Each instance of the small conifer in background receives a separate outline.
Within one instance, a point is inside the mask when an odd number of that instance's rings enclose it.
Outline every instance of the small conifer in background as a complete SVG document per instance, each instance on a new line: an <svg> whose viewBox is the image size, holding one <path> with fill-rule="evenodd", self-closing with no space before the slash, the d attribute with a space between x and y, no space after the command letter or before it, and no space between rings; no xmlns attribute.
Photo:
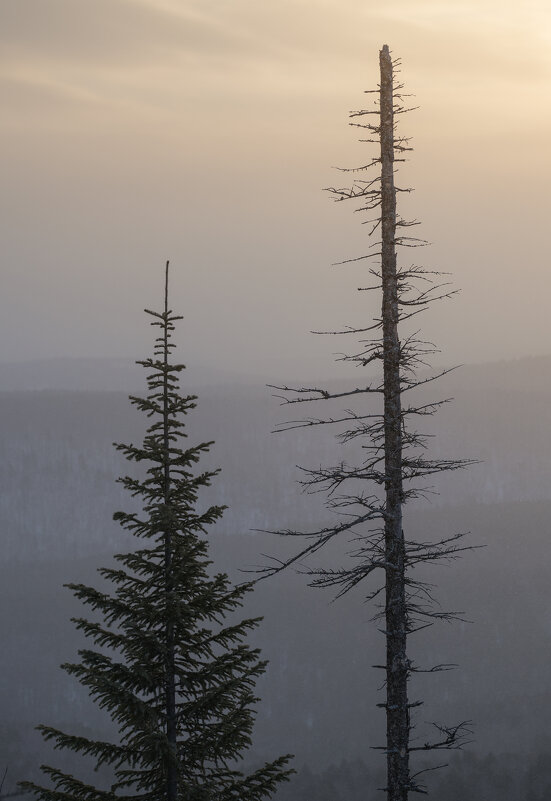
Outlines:
<svg viewBox="0 0 551 801"><path fill-rule="evenodd" d="M142 513L117 512L114 518L144 544L135 551L115 556L119 567L98 570L112 586L111 594L80 584L67 585L81 601L97 613L98 621L75 617L74 621L94 645L79 652L80 662L61 666L67 673L77 678L99 705L107 711L119 729L119 742L106 742L67 734L46 725L38 727L46 740L53 740L56 749L68 749L93 759L96 766L110 765L115 778L110 790L99 789L53 767L41 766L51 785L47 788L27 781L21 785L43 801L109 801L120 799L163 801L259 801L272 795L280 781L289 778L288 756L281 757L247 775L237 767L251 741L255 705L254 684L267 665L245 641L249 631L257 626L259 619L227 620L240 606L251 585L234 586L225 573L210 575L205 530L222 515L223 507L212 506L202 511L198 509L198 494L219 471L195 472L195 467L212 442L183 448L184 417L196 404L196 396L179 394L179 373L185 366L171 363L172 335L178 317L168 307L168 267L166 263L164 312L146 310L159 330L153 357L139 363L147 369L148 394L145 398L131 397L131 402L153 420L140 446L116 444L128 460L146 465L145 478L124 477L118 480L141 501Z"/></svg>

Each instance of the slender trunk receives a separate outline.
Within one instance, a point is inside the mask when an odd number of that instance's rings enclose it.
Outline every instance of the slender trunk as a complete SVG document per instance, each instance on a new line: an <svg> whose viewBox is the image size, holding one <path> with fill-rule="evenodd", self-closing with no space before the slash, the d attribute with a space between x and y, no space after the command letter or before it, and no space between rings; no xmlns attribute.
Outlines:
<svg viewBox="0 0 551 801"><path fill-rule="evenodd" d="M387 793L389 801L407 801L409 778L409 713L407 693L408 667L406 656L407 620L404 561L404 539L402 527L402 433L400 375L400 342L398 336L398 309L395 238L396 228L396 192L394 184L393 68L388 46L384 45L380 53L381 82L380 87L381 195L382 259L382 276L383 298L382 302L384 381L385 488L386 502L385 506L386 636Z"/></svg>
<svg viewBox="0 0 551 801"><path fill-rule="evenodd" d="M166 733L170 752L170 756L167 767L167 801L176 801L178 792L177 769L177 748L175 673L174 632L172 620L167 616L166 629L166 647L167 651L166 662L165 695ZM163 399L163 437L164 459L164 503L166 509L170 500L169 413L168 377L167 368L169 358L168 337L168 270L169 264L167 261L165 277L164 331L164 362ZM165 569L165 589L167 605L167 613L173 588L172 565L172 545L170 528L164 531Z"/></svg>

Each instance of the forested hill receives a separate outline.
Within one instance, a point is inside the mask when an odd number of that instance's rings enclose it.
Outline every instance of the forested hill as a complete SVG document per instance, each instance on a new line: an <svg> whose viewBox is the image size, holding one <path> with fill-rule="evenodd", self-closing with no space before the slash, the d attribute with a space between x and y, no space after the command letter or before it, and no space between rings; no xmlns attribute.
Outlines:
<svg viewBox="0 0 551 801"><path fill-rule="evenodd" d="M127 502L115 480L126 468L112 446L113 441L137 441L142 437L144 421L130 406L126 391L14 391L0 392L0 431L2 495L0 501L0 523L3 533L3 564L29 559L91 554L116 544L120 535L111 522L112 512ZM436 436L429 442L433 453L446 458L474 458L482 462L468 470L439 478L435 493L424 504L435 507L507 501L544 500L551 496L551 357L461 368L422 389L420 402L454 397L432 420L421 419L421 425ZM263 383L233 384L212 381L202 385L190 385L194 370L183 374L190 391L199 394L198 408L188 418L189 441L215 440L209 463L222 468L210 498L230 506L221 525L227 532L245 532L251 529L302 525L324 520L320 497L301 497L296 481L301 477L298 468L350 460L350 453L336 443L332 430L310 429L270 434L277 423L305 414L318 416L327 410L309 405L281 407ZM109 380L115 381L117 362L107 362ZM141 368L132 368L132 376L143 379ZM74 367L73 384L81 373ZM123 371L121 380L126 381L129 373ZM17 386L14 376L7 386Z"/></svg>
<svg viewBox="0 0 551 801"><path fill-rule="evenodd" d="M482 463L443 480L438 494L412 508L405 521L409 535L423 538L469 530L471 543L487 545L445 568L435 568L429 575L445 608L461 611L468 622L436 627L419 635L414 657L423 664L460 663L460 670L415 682L413 689L427 701L418 722L474 720L476 739L469 752L479 767L489 752L539 755L551 752L546 710L551 707L551 684L548 667L551 657L551 537L551 358L461 368L423 390L423 399L455 397L435 419L431 446L441 455L477 457ZM62 583L69 581L97 581L94 570L130 544L110 518L115 510L128 508L130 502L114 479L127 470L111 442L140 440L144 421L128 404L127 391L79 391L68 389L17 390L14 382L11 390L0 393L1 496L0 615L2 646L0 653L0 745L14 780L40 762L45 753L31 726L38 722L102 731L103 716L57 666L73 656L80 642L68 618L78 610ZM362 602L362 589L331 605L331 592L307 589L304 576L288 574L260 583L249 601L249 613L266 615L257 641L272 664L258 691L262 697L254 746L260 756L294 749L299 767L306 763L314 773L347 759L379 764L368 747L382 742L383 715L375 706L380 678L370 666L381 661L384 642L371 618L376 609ZM313 525L324 518L319 496L302 496L297 489L298 464L308 466L346 458L330 434L311 430L270 435L276 422L297 416L295 407L280 407L262 382L231 384L219 379L188 388L199 395L198 407L188 418L189 441L216 440L209 461L222 467L208 498L230 506L211 536L214 564L240 578L239 568L265 563L264 554L280 554L286 543L250 529Z"/></svg>

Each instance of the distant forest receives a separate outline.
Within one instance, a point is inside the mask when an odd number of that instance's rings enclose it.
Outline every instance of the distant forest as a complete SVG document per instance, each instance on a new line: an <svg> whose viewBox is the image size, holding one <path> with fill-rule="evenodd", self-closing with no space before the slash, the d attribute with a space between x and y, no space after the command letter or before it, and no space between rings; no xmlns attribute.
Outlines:
<svg viewBox="0 0 551 801"><path fill-rule="evenodd" d="M550 518L551 360L531 359L465 369L446 378L441 393L458 399L438 419L438 449L484 459L484 464L438 486L441 493L410 509L408 527L424 537L469 530L474 544L487 546L444 568L435 568L430 577L444 606L460 611L465 622L425 632L416 644L424 659L460 663L460 670L415 682L412 688L426 699L422 720L468 716L474 723L474 740L463 753L449 755L450 769L429 775L431 792L444 801L469 798L538 801L551 798L551 737L547 721L551 698L548 666L551 661L551 553L547 523ZM82 644L69 619L78 606L62 584L68 581L96 581L95 569L129 544L111 519L113 511L128 504L115 480L123 468L111 441L139 439L144 422L130 409L124 392L57 392L48 390L0 393L0 441L3 453L0 519L4 534L0 569L2 649L0 655L0 755L9 768L3 792L12 792L18 779L33 777L47 750L32 727L43 719L75 731L104 732L105 719L76 682L70 681L58 668ZM330 593L306 589L303 575L288 573L260 583L246 612L266 618L253 639L271 664L258 689L261 698L254 742L256 760L275 752L294 751L299 775L277 793L280 801L365 799L362 771L382 777L380 759L366 744L380 745L383 716L374 706L379 678L370 666L380 661L384 642L370 621L374 608L361 602L362 590L331 604ZM300 520L307 526L321 513L313 498L300 496L295 466L321 458L334 444L328 440L268 433L284 412L260 385L229 386L215 383L198 390L201 404L188 421L193 438L215 438L211 465L223 467L208 499L231 506L211 536L214 568L228 570L237 581L271 554L284 554L285 542L253 531Z"/></svg>

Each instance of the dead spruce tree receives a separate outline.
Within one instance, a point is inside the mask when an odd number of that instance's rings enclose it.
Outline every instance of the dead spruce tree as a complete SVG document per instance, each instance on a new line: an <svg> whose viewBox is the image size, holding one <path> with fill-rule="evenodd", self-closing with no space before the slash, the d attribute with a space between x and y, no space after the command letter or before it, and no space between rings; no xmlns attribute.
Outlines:
<svg viewBox="0 0 551 801"><path fill-rule="evenodd" d="M344 536L354 543L349 562L337 569L305 567L312 586L336 588L340 596L379 571L385 579L369 591L369 599L385 598L380 607L386 646L385 681L386 738L387 780L386 792L390 801L406 801L410 792L427 792L418 779L423 770L412 773L409 760L412 752L458 748L465 741L468 725L439 726L436 740L418 745L411 735L410 710L422 702L409 700L409 679L414 672L446 669L445 664L424 668L414 665L408 654L408 635L440 619L451 619L454 613L443 612L434 604L430 585L412 575L412 567L456 556L465 549L458 534L434 543L406 540L403 527L403 504L424 494L423 479L443 471L455 470L468 464L464 461L433 459L426 457L427 437L415 429L412 420L433 414L444 401L409 403L411 392L447 372L423 374L427 358L436 348L412 332L400 340L399 328L434 301L454 294L438 274L415 265L397 265L397 247L417 247L423 241L406 235L407 228L418 223L397 216L396 205L395 165L409 149L409 139L396 135L396 117L407 111L403 85L394 85L397 62L393 62L387 45L380 51L380 84L374 110L351 112L352 125L366 130L369 138L361 140L380 144L380 154L358 169L343 171L357 173L352 188L329 188L336 201L360 201L360 211L379 211L371 221L371 235L381 234L376 253L346 261L375 259L379 264L368 271L377 281L369 289L382 291L381 318L366 326L318 333L361 337L359 351L342 357L347 362L365 368L382 363L382 378L347 391L332 391L317 387L277 387L285 404L363 403L354 409L287 422L279 430L323 425L339 427L337 437L341 444L359 443L366 458L354 467L343 460L335 466L304 470L303 484L308 492L326 491L326 507L338 516L327 526L311 532L289 530L272 532L287 536L307 536L307 545L286 561L276 561L262 573L271 575L316 553L321 547ZM382 407L373 409L369 397L382 397ZM376 176L357 177L378 168Z"/></svg>
<svg viewBox="0 0 551 801"><path fill-rule="evenodd" d="M234 586L225 573L210 574L206 533L222 514L223 507L200 505L199 494L219 471L197 471L197 464L212 442L184 446L184 416L196 406L196 396L179 392L179 375L185 366L171 361L173 331L178 317L168 307L168 262L167 266L163 312L146 311L158 331L153 356L139 363L147 370L148 395L130 398L132 403L152 420L141 446L117 444L127 460L147 467L143 478L127 476L119 480L143 508L137 512L117 512L114 519L144 544L138 549L115 557L119 566L98 570L111 587L110 592L79 584L67 585L96 615L73 619L92 645L79 651L80 661L62 667L87 688L94 701L107 711L120 732L117 743L68 734L49 726L38 726L43 736L58 749L68 749L93 760L96 767L111 765L116 780L105 790L52 767L41 766L51 786L22 782L22 788L44 801L261 801L274 793L279 783L290 775L287 755L246 774L238 766L250 744L254 720L255 684L267 664L259 659L259 651L246 645L247 634L260 620L235 618L251 585Z"/></svg>

